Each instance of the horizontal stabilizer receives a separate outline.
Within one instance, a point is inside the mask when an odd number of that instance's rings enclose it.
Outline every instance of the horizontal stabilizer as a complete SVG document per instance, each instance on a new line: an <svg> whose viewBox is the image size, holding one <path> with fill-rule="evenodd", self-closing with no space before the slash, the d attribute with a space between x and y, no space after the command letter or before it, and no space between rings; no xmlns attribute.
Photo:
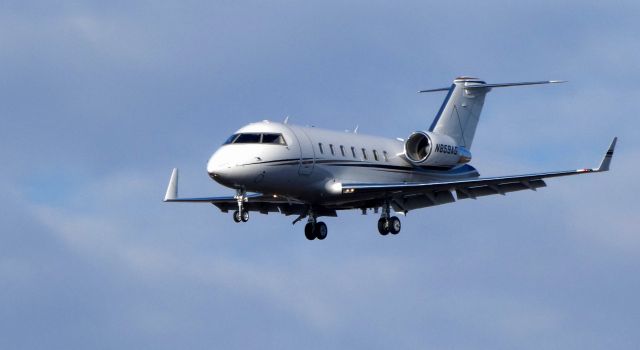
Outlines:
<svg viewBox="0 0 640 350"><path fill-rule="evenodd" d="M532 85L549 84L564 83L568 81L558 80L537 81L527 82L499 83L488 84L478 80L468 80L465 82L464 80L462 81L466 83L462 86L466 89L472 89L491 88L504 87L521 86ZM420 90L419 93L433 92L444 91L448 91L453 87L442 87L444 88L439 88L423 90Z"/></svg>
<svg viewBox="0 0 640 350"><path fill-rule="evenodd" d="M518 86L533 85L548 84L563 83L567 81L555 80L549 80L547 81L522 82L506 83L500 83L490 84L480 83L476 85L466 85L465 88L468 89L486 88L505 87Z"/></svg>
<svg viewBox="0 0 640 350"><path fill-rule="evenodd" d="M422 90L418 91L419 93L434 92L442 91L446 91L450 90L451 87L445 87L443 88L438 88L434 89Z"/></svg>

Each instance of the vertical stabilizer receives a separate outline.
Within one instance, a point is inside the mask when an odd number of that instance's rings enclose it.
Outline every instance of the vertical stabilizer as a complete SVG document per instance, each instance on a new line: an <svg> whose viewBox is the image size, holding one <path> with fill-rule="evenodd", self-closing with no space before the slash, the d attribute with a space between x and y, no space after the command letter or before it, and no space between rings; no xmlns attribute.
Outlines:
<svg viewBox="0 0 640 350"><path fill-rule="evenodd" d="M429 129L429 131L450 136L461 146L470 150L484 102L486 93L490 90L489 88L479 89L465 89L466 86L486 84L485 82L472 77L460 77L455 79L448 91L448 93L439 111Z"/></svg>
<svg viewBox="0 0 640 350"><path fill-rule="evenodd" d="M565 82L556 80L546 81L520 82L510 83L488 84L480 79L462 76L455 79L449 88L442 88L419 91L423 92L448 91L447 95L442 105L429 129L430 132L447 135L451 137L461 146L469 150L471 147L481 112L484 104L485 96L492 88L543 84L558 83Z"/></svg>

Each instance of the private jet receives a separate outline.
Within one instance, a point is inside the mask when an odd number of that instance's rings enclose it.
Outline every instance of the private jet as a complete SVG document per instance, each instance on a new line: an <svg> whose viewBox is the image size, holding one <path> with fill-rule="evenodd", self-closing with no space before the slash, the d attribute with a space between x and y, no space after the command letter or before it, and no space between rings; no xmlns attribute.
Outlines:
<svg viewBox="0 0 640 350"><path fill-rule="evenodd" d="M275 212L287 215L298 215L293 224L307 218L304 233L308 240L324 240L327 236L327 225L317 218L324 217L336 217L338 211L356 209L365 214L369 211L380 214L377 224L378 231L382 236L399 234L402 222L395 214L405 215L412 210L490 195L504 195L510 192L536 189L547 186L543 179L608 171L617 139L613 139L599 167L564 171L482 178L474 167L468 164L472 158L470 151L486 94L494 88L559 83L563 81L542 81L490 84L473 77L457 77L449 87L425 90L419 92L446 92L446 96L429 129L412 132L406 139L364 135L354 132L334 131L313 127L302 127L285 122L262 121L244 126L231 135L209 159L206 168L211 179L235 191L233 196L186 198L178 197L178 169L173 169L164 198L164 202L190 202L211 203L227 214L231 210L234 222L248 222L250 211L265 214Z"/></svg>

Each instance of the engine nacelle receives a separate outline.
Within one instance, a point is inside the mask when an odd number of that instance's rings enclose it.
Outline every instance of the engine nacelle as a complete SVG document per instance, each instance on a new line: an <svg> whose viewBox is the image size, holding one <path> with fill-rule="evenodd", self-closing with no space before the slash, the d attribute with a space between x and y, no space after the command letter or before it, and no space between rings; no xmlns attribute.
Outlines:
<svg viewBox="0 0 640 350"><path fill-rule="evenodd" d="M408 139L405 141L404 148L406 158L415 165L422 166L453 167L457 165L466 163L471 160L471 154L468 150L461 146L456 145L456 142L449 136L431 132L417 131L410 135Z"/></svg>

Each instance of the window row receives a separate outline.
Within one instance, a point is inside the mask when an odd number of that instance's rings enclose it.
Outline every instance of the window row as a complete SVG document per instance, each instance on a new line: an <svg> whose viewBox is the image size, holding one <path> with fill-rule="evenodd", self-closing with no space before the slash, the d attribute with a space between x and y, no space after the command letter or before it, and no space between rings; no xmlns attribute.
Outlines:
<svg viewBox="0 0 640 350"><path fill-rule="evenodd" d="M269 144L273 144L286 145L286 142L281 134L271 133L241 133L239 134L234 134L227 139L224 144L256 143Z"/></svg>
<svg viewBox="0 0 640 350"><path fill-rule="evenodd" d="M358 153L362 152L361 153L364 160L368 160L369 158L366 148L361 148L360 151L356 151L356 147L350 146L350 153L353 158L358 158ZM347 153L344 146L340 144L339 150L342 157L347 157ZM372 150L373 158L376 161L380 161L380 156L377 150ZM333 144L329 144L329 151L331 155L336 155L336 150ZM386 163L388 160L388 154L386 151L382 151L382 157ZM318 147L321 154L324 154L324 148L323 143L319 143Z"/></svg>

